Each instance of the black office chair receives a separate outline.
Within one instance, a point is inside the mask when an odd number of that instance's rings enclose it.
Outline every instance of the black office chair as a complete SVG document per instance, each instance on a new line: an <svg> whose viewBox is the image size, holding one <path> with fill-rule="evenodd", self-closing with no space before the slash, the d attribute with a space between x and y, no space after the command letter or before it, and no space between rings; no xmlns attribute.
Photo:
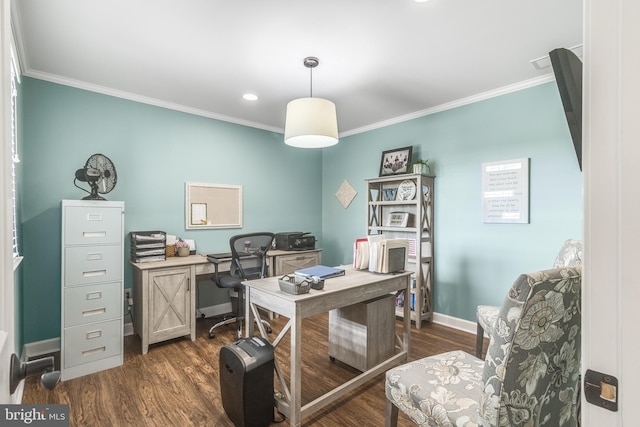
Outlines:
<svg viewBox="0 0 640 427"><path fill-rule="evenodd" d="M242 338L242 325L244 318L244 290L243 281L262 278L268 276L267 265L267 251L271 248L275 235L269 232L256 232L238 235L230 237L231 257L231 265L229 274L219 273L218 268L219 261L211 257L208 259L214 263L215 272L213 280L219 288L234 289L237 293L237 299L235 316L227 317L212 326L209 331L209 338L215 338L214 328L236 322L238 329L238 338ZM268 333L272 331L268 322L262 320Z"/></svg>

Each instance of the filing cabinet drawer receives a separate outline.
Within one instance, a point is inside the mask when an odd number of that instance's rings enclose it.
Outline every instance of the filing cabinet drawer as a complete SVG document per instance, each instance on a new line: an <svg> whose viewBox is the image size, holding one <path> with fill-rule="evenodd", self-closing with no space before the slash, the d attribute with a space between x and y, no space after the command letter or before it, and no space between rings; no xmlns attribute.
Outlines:
<svg viewBox="0 0 640 427"><path fill-rule="evenodd" d="M122 314L123 303L121 304L122 282L111 283L85 286L69 287L65 287L65 302L64 321L65 327L75 326L85 324L91 322L98 322L110 319L119 318Z"/></svg>
<svg viewBox="0 0 640 427"><path fill-rule="evenodd" d="M64 245L84 245L118 243L123 242L123 232L122 228L123 214L123 209L119 207L68 206L64 208L65 221L64 240Z"/></svg>
<svg viewBox="0 0 640 427"><path fill-rule="evenodd" d="M122 337L122 319L113 320L68 328L64 330L65 337L64 356L64 368L68 368L121 354L123 342Z"/></svg>
<svg viewBox="0 0 640 427"><path fill-rule="evenodd" d="M295 270L311 267L320 264L320 253L318 252L298 253L294 252L286 255L277 255L275 262L275 275L293 274Z"/></svg>
<svg viewBox="0 0 640 427"><path fill-rule="evenodd" d="M69 247L65 248L64 272L65 276L65 286L81 284L85 284L100 283L112 281L120 281L122 277L123 259L122 247L118 245L112 246L103 246L87 247L83 246Z"/></svg>

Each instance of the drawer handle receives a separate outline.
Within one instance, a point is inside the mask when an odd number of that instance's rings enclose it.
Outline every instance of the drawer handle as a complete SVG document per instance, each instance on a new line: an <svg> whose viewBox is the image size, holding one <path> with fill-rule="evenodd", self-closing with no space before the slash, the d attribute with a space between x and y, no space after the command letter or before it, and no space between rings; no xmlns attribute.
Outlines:
<svg viewBox="0 0 640 427"><path fill-rule="evenodd" d="M102 293L101 291L97 291L95 292L90 292L86 294L86 299L89 300L101 299L102 297Z"/></svg>
<svg viewBox="0 0 640 427"><path fill-rule="evenodd" d="M90 331L86 333L86 338L87 340L91 339L100 338L102 335L102 330L97 330L95 331Z"/></svg>
<svg viewBox="0 0 640 427"><path fill-rule="evenodd" d="M99 347L92 349L83 351L82 354L84 356L90 356L94 354L101 353L106 351L106 347L104 346L100 347Z"/></svg>
<svg viewBox="0 0 640 427"><path fill-rule="evenodd" d="M91 277L102 276L106 275L106 270L94 270L92 271L87 271L83 272L83 276L86 277Z"/></svg>
<svg viewBox="0 0 640 427"><path fill-rule="evenodd" d="M88 253L87 256L87 260L91 261L100 260L103 258L102 253Z"/></svg>
<svg viewBox="0 0 640 427"><path fill-rule="evenodd" d="M106 308L98 308L100 309L87 310L83 311L82 314L83 316L88 317L86 316L100 315L106 313Z"/></svg>
<svg viewBox="0 0 640 427"><path fill-rule="evenodd" d="M103 218L101 213L88 213L87 216L87 220L90 221L102 221Z"/></svg>
<svg viewBox="0 0 640 427"><path fill-rule="evenodd" d="M93 238L106 237L106 231L97 231L95 232L83 232L83 237L88 238Z"/></svg>

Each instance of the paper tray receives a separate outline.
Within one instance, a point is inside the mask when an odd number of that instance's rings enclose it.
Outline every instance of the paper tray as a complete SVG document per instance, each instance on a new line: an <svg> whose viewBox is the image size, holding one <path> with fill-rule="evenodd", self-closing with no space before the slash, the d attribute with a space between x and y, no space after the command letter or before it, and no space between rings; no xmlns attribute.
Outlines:
<svg viewBox="0 0 640 427"><path fill-rule="evenodd" d="M297 283L290 281L287 279L278 279L280 290L287 293L295 295L301 294L308 293L310 289L310 282Z"/></svg>

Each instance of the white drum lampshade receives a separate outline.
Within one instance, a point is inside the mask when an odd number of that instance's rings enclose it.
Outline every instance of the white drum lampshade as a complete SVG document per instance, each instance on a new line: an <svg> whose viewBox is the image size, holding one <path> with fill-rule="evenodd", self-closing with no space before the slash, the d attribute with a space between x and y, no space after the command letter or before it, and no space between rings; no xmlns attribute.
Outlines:
<svg viewBox="0 0 640 427"><path fill-rule="evenodd" d="M338 132L335 103L322 98L309 98L299 98L288 103L286 113L285 132L284 139L286 144L294 147L305 148L320 148L332 146L338 143Z"/></svg>

